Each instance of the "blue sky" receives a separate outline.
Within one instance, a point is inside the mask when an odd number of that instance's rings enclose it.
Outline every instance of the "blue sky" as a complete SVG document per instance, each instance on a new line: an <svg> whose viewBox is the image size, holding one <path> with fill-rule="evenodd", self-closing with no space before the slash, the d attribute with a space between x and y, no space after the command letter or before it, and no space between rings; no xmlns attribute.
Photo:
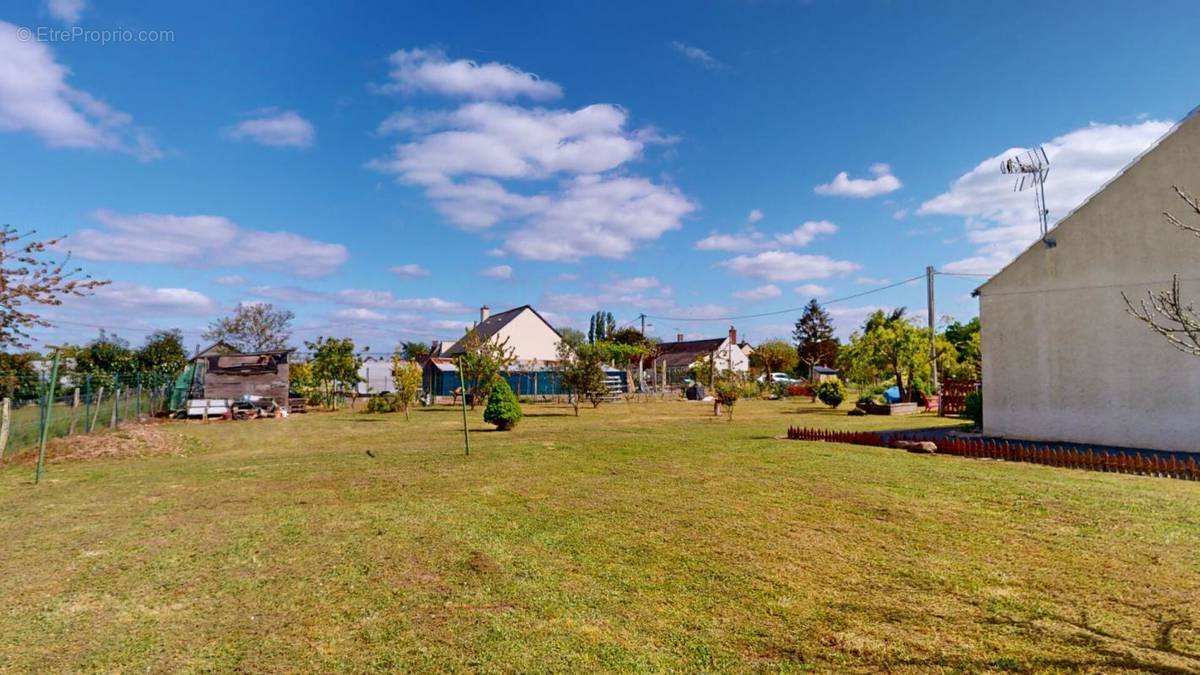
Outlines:
<svg viewBox="0 0 1200 675"><path fill-rule="evenodd" d="M348 334L382 352L401 339L455 338L485 302L495 310L529 302L560 325L585 325L591 310L607 309L626 322L644 311L659 337L723 335L732 317L800 307L811 297L833 300L922 274L926 265L969 275L992 272L1038 237L1031 195L1013 193L996 160L1016 149L1044 143L1053 166L1047 187L1052 219L1063 216L1192 109L1200 47L1190 33L1200 14L1195 4L1053 3L730 2L726 3L430 3L372 8L330 3L131 3L108 0L6 2L0 18L0 222L66 238L75 260L113 286L51 312L57 326L38 333L45 340L86 339L102 325L135 342L154 327L180 327L193 343L205 324L243 301L270 301L297 312L297 335ZM922 283L830 304L844 336L874 307L926 307ZM967 319L977 311L968 293L982 278L940 276L938 313ZM751 341L787 335L794 313L732 321ZM129 31L101 44L102 31Z"/></svg>

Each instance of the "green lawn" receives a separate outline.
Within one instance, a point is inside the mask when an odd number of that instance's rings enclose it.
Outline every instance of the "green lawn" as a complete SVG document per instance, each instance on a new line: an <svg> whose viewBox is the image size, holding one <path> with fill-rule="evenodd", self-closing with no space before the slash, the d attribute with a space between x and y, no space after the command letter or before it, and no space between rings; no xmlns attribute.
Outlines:
<svg viewBox="0 0 1200 675"><path fill-rule="evenodd" d="M0 469L0 665L6 671L686 671L1147 671L1179 673L1200 671L1200 483L905 453L897 450L776 440L789 424L863 429L937 424L937 418L853 418L804 402L740 402L733 423L711 418L711 406L678 402L606 405L573 418L566 406L530 405L516 432L486 432L478 411L472 414L472 455L462 456L459 412L447 407L384 416L344 413L250 422L173 423L185 454L50 464L45 483L31 485L32 466L15 462Z"/></svg>

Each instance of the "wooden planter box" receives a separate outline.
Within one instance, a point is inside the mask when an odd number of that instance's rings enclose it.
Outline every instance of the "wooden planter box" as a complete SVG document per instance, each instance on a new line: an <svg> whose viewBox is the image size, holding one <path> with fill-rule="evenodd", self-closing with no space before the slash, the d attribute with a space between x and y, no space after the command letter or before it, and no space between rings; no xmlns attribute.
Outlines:
<svg viewBox="0 0 1200 675"><path fill-rule="evenodd" d="M903 402L901 403L887 404L869 403L861 404L858 406L868 414L877 415L910 415L920 413L922 409L917 402Z"/></svg>

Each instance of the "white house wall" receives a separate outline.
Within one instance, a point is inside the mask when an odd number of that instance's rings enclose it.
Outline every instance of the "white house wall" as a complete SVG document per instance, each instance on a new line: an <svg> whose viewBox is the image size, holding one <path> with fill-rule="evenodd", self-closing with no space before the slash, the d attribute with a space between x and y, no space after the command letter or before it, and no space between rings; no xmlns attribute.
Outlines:
<svg viewBox="0 0 1200 675"><path fill-rule="evenodd" d="M501 340L508 339L509 346L513 348L518 361L525 362L536 360L540 362L553 361L557 359L557 351L559 340L558 334L531 310L527 309L520 313L497 332L493 339Z"/></svg>
<svg viewBox="0 0 1200 675"><path fill-rule="evenodd" d="M1167 287L1173 274L1179 274L1185 298L1200 305L1200 238L1168 224L1162 214L1167 210L1187 222L1200 224L1200 220L1174 192L1173 184L1200 195L1200 117L1193 115L1172 134L1052 231L1057 248L1036 244L980 289L985 433L1017 438L1189 451L1200 451L1200 358L1180 352L1125 311L1121 291L1138 300L1148 291ZM1047 191L1055 189L1051 172Z"/></svg>
<svg viewBox="0 0 1200 675"><path fill-rule="evenodd" d="M718 348L715 353L715 359L718 372L732 368L734 372L749 372L749 358L741 348L727 338Z"/></svg>

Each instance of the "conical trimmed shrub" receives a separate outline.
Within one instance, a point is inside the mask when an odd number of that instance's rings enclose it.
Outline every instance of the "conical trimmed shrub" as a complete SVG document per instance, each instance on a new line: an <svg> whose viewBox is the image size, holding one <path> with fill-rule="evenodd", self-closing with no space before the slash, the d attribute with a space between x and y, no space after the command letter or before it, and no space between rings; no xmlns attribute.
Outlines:
<svg viewBox="0 0 1200 675"><path fill-rule="evenodd" d="M499 378L491 390L483 416L484 421L495 425L499 430L504 431L514 428L522 417L522 412L518 400L505 379Z"/></svg>

